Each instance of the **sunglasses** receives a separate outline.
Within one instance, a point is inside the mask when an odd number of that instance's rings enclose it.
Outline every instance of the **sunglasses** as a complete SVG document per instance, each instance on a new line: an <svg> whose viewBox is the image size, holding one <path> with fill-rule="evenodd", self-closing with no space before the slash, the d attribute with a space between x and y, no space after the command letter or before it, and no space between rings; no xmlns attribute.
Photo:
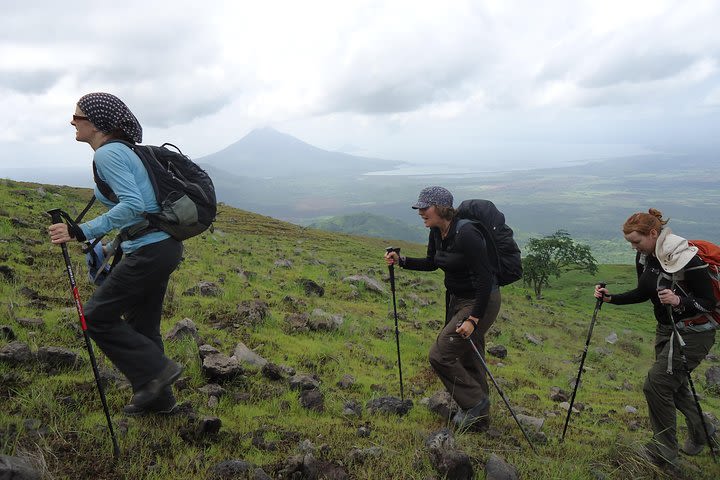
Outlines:
<svg viewBox="0 0 720 480"><path fill-rule="evenodd" d="M87 116L73 115L73 121L88 120L88 118Z"/></svg>

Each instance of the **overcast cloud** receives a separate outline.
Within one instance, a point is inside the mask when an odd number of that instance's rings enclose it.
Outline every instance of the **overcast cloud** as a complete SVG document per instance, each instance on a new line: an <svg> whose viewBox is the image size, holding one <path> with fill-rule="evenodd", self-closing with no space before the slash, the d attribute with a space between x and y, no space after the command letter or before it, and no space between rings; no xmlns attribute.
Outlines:
<svg viewBox="0 0 720 480"><path fill-rule="evenodd" d="M108 91L124 99L143 124L147 143L174 142L196 157L219 151L256 127L271 126L320 147L395 159L454 163L493 156L511 161L531 144L538 163L554 160L559 144L594 144L576 155L589 158L603 149L596 144L628 144L627 151L685 145L708 146L715 141L720 109L720 1L704 1L483 1L363 0L333 1L141 1L107 2L38 0L5 4L0 19L0 151L0 163L83 165L89 160L89 148L76 145L68 122L78 98L89 91Z"/></svg>

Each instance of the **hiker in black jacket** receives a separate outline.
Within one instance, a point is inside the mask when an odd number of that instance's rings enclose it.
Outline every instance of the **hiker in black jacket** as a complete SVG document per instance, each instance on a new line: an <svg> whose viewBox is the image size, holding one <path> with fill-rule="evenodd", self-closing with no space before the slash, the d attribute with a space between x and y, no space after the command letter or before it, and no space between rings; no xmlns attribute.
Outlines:
<svg viewBox="0 0 720 480"><path fill-rule="evenodd" d="M696 254L697 248L689 245L686 239L673 234L658 210L650 209L648 213L637 213L630 216L623 226L624 237L636 252L637 288L624 293L611 295L607 288L595 287L595 296L608 303L620 305L652 301L656 322L655 361L649 370L643 387L654 437L639 453L645 458L661 466L677 464L678 448L676 433L676 408L685 416L689 436L681 450L688 455L698 455L707 442L701 421L688 381L672 326L673 319L685 344L684 350L689 370L696 368L714 344L716 324L709 315L716 303L707 266ZM706 421L710 435L714 435L715 427Z"/></svg>
<svg viewBox="0 0 720 480"><path fill-rule="evenodd" d="M465 224L458 231L452 194L443 187L433 186L421 190L417 203L411 207L417 209L425 224L430 230L426 258L407 258L394 252L385 253L386 262L410 270L433 271L439 268L445 272L446 302L445 325L430 350L429 361L448 391L461 409L453 419L456 426L484 430L489 426L489 390L485 371L467 339L472 340L483 355L485 350L485 335L495 320L499 311L501 300L499 287L490 266L484 236L471 223Z"/></svg>

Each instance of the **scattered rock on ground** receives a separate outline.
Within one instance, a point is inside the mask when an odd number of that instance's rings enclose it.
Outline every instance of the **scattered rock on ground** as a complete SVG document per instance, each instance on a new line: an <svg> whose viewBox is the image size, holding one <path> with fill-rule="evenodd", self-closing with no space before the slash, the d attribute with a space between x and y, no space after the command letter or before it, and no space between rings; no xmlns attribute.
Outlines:
<svg viewBox="0 0 720 480"><path fill-rule="evenodd" d="M246 364L252 366L261 368L269 362L264 358L252 350L243 343L239 342L236 346L234 350L233 356L242 364Z"/></svg>
<svg viewBox="0 0 720 480"><path fill-rule="evenodd" d="M302 390L300 394L300 402L303 407L309 410L320 412L324 412L324 396L320 391L316 389L310 390Z"/></svg>
<svg viewBox="0 0 720 480"><path fill-rule="evenodd" d="M258 325L263 322L269 313L269 307L267 303L259 300L254 300L252 301L244 301L238 306L237 311L240 320L250 324L251 325Z"/></svg>
<svg viewBox="0 0 720 480"><path fill-rule="evenodd" d="M362 413L362 406L358 403L354 401L346 401L343 407L343 415L361 417Z"/></svg>
<svg viewBox="0 0 720 480"><path fill-rule="evenodd" d="M203 374L210 380L219 383L230 380L243 373L242 369L237 360L233 357L229 357L221 353L215 353L207 356L203 359L202 368Z"/></svg>
<svg viewBox="0 0 720 480"><path fill-rule="evenodd" d="M413 407L413 401L408 399L404 401L396 397L389 396L387 397L382 397L371 400L367 402L366 407L371 414L380 413L404 415Z"/></svg>
<svg viewBox="0 0 720 480"><path fill-rule="evenodd" d="M428 400L427 405L429 409L444 419L447 420L453 416L459 409L459 407L450 394L445 390L434 393Z"/></svg>
<svg viewBox="0 0 720 480"><path fill-rule="evenodd" d="M498 358L503 359L507 357L507 348L502 345L494 345L496 346L489 347L487 350L488 353L493 356Z"/></svg>
<svg viewBox="0 0 720 480"><path fill-rule="evenodd" d="M285 378L285 371L279 366L271 362L267 362L261 369L262 375L270 380L275 381L281 380Z"/></svg>
<svg viewBox="0 0 720 480"><path fill-rule="evenodd" d="M363 464L366 461L376 459L382 456L383 449L376 446L363 449L353 448L347 455L346 461L349 463Z"/></svg>
<svg viewBox="0 0 720 480"><path fill-rule="evenodd" d="M358 285L360 284L365 285L366 289L376 293L385 293L385 289L378 281L371 278L365 275L353 275L344 278L342 281Z"/></svg>
<svg viewBox="0 0 720 480"><path fill-rule="evenodd" d="M348 389L355 385L356 381L354 377L353 376L348 374L344 374L340 381L337 382L337 384L340 388L347 389Z"/></svg>
<svg viewBox="0 0 720 480"><path fill-rule="evenodd" d="M486 480L519 480L519 475L517 469L512 465L506 462L505 460L492 452L485 467Z"/></svg>
<svg viewBox="0 0 720 480"><path fill-rule="evenodd" d="M536 432L540 432L544 424L545 419L543 418L534 417L518 413L516 416L519 422L523 425L528 427L532 430Z"/></svg>
<svg viewBox="0 0 720 480"><path fill-rule="evenodd" d="M320 387L320 383L316 376L307 374L296 374L290 378L290 385L291 389L298 390L307 390L316 389Z"/></svg>
<svg viewBox="0 0 720 480"><path fill-rule="evenodd" d="M0 455L0 479L25 480L41 480L42 476L40 473L30 466L29 462L21 458L12 456Z"/></svg>
<svg viewBox="0 0 720 480"><path fill-rule="evenodd" d="M714 365L707 369L705 373L705 376L708 388L713 389L716 393L720 393L720 366L716 366Z"/></svg>
<svg viewBox="0 0 720 480"><path fill-rule="evenodd" d="M45 323L43 319L39 318L16 318L16 322L21 325L27 328L39 328L44 327Z"/></svg>
<svg viewBox="0 0 720 480"><path fill-rule="evenodd" d="M298 281L303 288L306 295L315 295L321 298L324 294L324 288L314 281L309 279L302 279Z"/></svg>
<svg viewBox="0 0 720 480"><path fill-rule="evenodd" d="M26 365L33 359L33 355L29 347L26 343L19 341L13 341L1 348L0 349L0 361L2 361L12 365Z"/></svg>
<svg viewBox="0 0 720 480"><path fill-rule="evenodd" d="M78 365L79 361L79 358L76 352L65 348L52 346L39 347L36 355L39 362L47 367L54 368L72 368Z"/></svg>
<svg viewBox="0 0 720 480"><path fill-rule="evenodd" d="M185 318L176 323L176 325L166 334L165 339L168 340L178 340L189 337L193 338L197 342L199 338L198 330L196 325L190 318Z"/></svg>
<svg viewBox="0 0 720 480"><path fill-rule="evenodd" d="M14 332L10 326L6 325L0 325L0 338L10 341L15 340L16 336Z"/></svg>
<svg viewBox="0 0 720 480"><path fill-rule="evenodd" d="M225 480L243 478L247 478L250 472L254 472L254 466L249 462L242 460L228 460L217 464L210 469L208 477L208 480Z"/></svg>
<svg viewBox="0 0 720 480"><path fill-rule="evenodd" d="M552 400L556 402L565 402L569 400L569 396L568 395L565 391L558 387L551 387L550 398Z"/></svg>
<svg viewBox="0 0 720 480"><path fill-rule="evenodd" d="M427 439L426 444L430 457L430 462L434 469L444 478L458 480L470 480L474 478L474 471L470 457L466 453L459 450L455 447L454 437L448 429L443 429L434 433Z"/></svg>
<svg viewBox="0 0 720 480"><path fill-rule="evenodd" d="M184 296L198 295L208 297L218 297L222 295L222 290L216 283L207 281L201 281L195 286L183 292Z"/></svg>

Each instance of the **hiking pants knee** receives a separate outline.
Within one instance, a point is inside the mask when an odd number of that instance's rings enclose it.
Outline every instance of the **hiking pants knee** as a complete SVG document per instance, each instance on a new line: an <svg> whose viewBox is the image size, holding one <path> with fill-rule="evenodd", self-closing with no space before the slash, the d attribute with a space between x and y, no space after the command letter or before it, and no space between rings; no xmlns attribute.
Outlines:
<svg viewBox="0 0 720 480"><path fill-rule="evenodd" d="M672 461L677 457L678 449L676 422L676 410L680 411L685 417L690 437L697 443L705 443L703 428L696 404L688 383L688 375L683 365L678 340L673 338L672 373L668 373L668 355L670 351L671 327L660 326L657 331L655 342L655 361L648 372L643 388L648 407L650 423L654 434L654 443L660 454L668 461ZM680 332L686 344L683 349L690 371L696 368L715 342L715 330L703 332Z"/></svg>
<svg viewBox="0 0 720 480"><path fill-rule="evenodd" d="M468 341L455 332L458 321L467 319L475 303L475 298L461 298L450 294L447 305L445 326L438 336L429 353L429 360L431 365L449 393L461 408L467 410L478 404L489 396L489 390L485 371L480 360ZM484 315L478 322L478 326L470 338L484 357L485 353L485 335L495 320L500 308L501 298L499 289L492 292Z"/></svg>
<svg viewBox="0 0 720 480"><path fill-rule="evenodd" d="M135 251L125 255L85 305L85 315L89 333L100 349L127 378L135 391L154 378L167 364L160 329L163 301L170 274L177 268L182 256L182 243L171 238L144 246Z"/></svg>

